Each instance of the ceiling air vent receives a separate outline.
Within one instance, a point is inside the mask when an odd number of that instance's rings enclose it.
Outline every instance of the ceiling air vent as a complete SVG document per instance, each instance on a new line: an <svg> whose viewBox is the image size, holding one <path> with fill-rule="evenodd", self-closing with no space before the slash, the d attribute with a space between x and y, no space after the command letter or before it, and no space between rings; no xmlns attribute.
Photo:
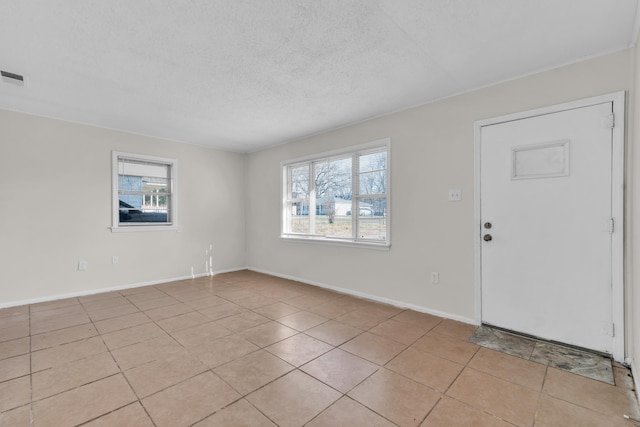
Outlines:
<svg viewBox="0 0 640 427"><path fill-rule="evenodd" d="M25 86L25 78L24 76L9 72L2 70L0 70L1 79L5 83L23 87Z"/></svg>

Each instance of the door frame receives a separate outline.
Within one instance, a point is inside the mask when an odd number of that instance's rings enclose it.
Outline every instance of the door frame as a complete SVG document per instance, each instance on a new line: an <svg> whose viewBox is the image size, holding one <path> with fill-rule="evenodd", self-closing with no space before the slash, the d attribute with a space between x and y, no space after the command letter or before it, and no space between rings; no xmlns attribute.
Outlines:
<svg viewBox="0 0 640 427"><path fill-rule="evenodd" d="M481 233L481 163L480 158L481 127L570 110L608 102L613 102L614 124L612 135L612 213L615 225L612 237L612 319L615 326L615 331L613 339L613 358L619 362L625 362L625 309L624 286L624 158L625 126L625 91L612 93L559 104L476 121L474 123L474 233L475 319L478 325L482 323L482 307L481 288L482 284L481 267Z"/></svg>

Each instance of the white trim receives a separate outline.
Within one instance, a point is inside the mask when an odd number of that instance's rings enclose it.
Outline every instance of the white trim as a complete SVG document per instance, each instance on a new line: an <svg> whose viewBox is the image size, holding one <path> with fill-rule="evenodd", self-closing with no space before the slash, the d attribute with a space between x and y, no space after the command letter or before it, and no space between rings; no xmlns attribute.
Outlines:
<svg viewBox="0 0 640 427"><path fill-rule="evenodd" d="M612 133L612 213L615 223L612 239L612 316L615 329L613 356L615 360L623 361L625 357L625 339L626 335L625 312L624 265L625 252L624 247L625 221L624 193L625 171L625 130L626 126L625 117L625 92L619 92L609 95L613 103L614 125Z"/></svg>
<svg viewBox="0 0 640 427"><path fill-rule="evenodd" d="M178 220L178 163L177 159L141 154L118 151L113 150L112 155L112 224L110 228L112 232L162 231L181 231ZM119 173L118 168L118 164L119 158L123 158L142 161L154 162L171 166L171 178L170 217L171 223L162 225L153 223L130 225L119 225L119 204L118 189L119 185L118 178Z"/></svg>
<svg viewBox="0 0 640 427"><path fill-rule="evenodd" d="M84 296L129 289L166 283L209 276L230 272L240 271L248 269L247 267L241 267L230 269L222 270L211 273L209 272L171 278L153 280L124 285L120 285L112 287L103 288L60 294L44 297L8 302L0 303L0 309L5 308L39 303Z"/></svg>
<svg viewBox="0 0 640 427"><path fill-rule="evenodd" d="M479 325L482 319L481 290L481 224L480 199L481 195L480 182L480 153L481 131L482 127L522 119L605 103L612 102L615 119L615 125L612 131L612 214L616 224L612 239L612 315L615 326L615 336L613 340L613 358L617 361L623 361L625 357L624 252L624 169L625 99L625 92L621 91L541 108L475 121L474 126L474 248L475 265L474 269L475 281L475 320Z"/></svg>
<svg viewBox="0 0 640 427"><path fill-rule="evenodd" d="M638 38L640 31L640 4L636 4L636 11L634 19L634 24L632 32L632 39L628 47L631 48L635 47L636 44L638 40Z"/></svg>
<svg viewBox="0 0 640 427"><path fill-rule="evenodd" d="M124 226L108 227L111 231L116 233L127 232L141 232L164 231L173 231L180 232L182 231L182 227L178 225L168 225L164 226L160 225L151 225L147 226Z"/></svg>
<svg viewBox="0 0 640 427"><path fill-rule="evenodd" d="M629 366L633 380L634 386L634 394L636 398L636 400L640 403L639 395L640 391L640 375L637 370L636 368L636 364L634 363L633 359L627 359L626 361L626 365Z"/></svg>
<svg viewBox="0 0 640 427"><path fill-rule="evenodd" d="M474 220L473 224L474 242L474 307L475 319L478 324L482 323L481 286L481 235L482 231L481 227L480 192L480 148L481 126L480 121L475 121L474 124Z"/></svg>
<svg viewBox="0 0 640 427"><path fill-rule="evenodd" d="M395 306L400 308L409 309L423 313L429 314L474 325L479 325L478 321L466 317L431 309L388 298L382 297L345 288L334 286L289 275L277 273L258 268L248 267L249 270L256 272L303 283L334 291L340 293Z"/></svg>
<svg viewBox="0 0 640 427"><path fill-rule="evenodd" d="M322 239L310 237L288 235L286 236L281 236L280 240L284 242L295 243L308 243L333 246L354 247L360 248L386 251L390 251L391 244L385 241L385 243L378 243L361 240L356 242L351 239L342 240L326 238Z"/></svg>

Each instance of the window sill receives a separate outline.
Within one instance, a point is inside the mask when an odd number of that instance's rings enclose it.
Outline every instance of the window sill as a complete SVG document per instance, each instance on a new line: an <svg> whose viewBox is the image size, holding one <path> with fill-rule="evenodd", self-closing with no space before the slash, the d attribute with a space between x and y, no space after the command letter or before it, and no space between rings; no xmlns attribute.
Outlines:
<svg viewBox="0 0 640 427"><path fill-rule="evenodd" d="M343 240L342 239L318 238L299 236L280 236L280 240L293 243L310 243L314 244L360 248L385 251L390 251L391 245L389 242L379 243L363 241Z"/></svg>
<svg viewBox="0 0 640 427"><path fill-rule="evenodd" d="M110 227L112 232L140 232L163 231L169 231L180 232L182 229L182 227L178 225L160 225L154 226L152 225L148 226L120 226Z"/></svg>

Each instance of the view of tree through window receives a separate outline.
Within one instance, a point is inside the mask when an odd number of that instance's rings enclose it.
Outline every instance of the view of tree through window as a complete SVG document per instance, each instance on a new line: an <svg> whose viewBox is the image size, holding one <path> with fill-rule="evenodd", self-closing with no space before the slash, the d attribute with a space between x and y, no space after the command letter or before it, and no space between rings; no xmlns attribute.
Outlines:
<svg viewBox="0 0 640 427"><path fill-rule="evenodd" d="M337 155L285 166L283 171L286 181L286 200L283 215L283 235L293 236L297 235L309 238L346 239L357 241L363 240L384 243L387 239L388 218L387 203L388 193L387 189L388 181L387 171L388 145Z"/></svg>
<svg viewBox="0 0 640 427"><path fill-rule="evenodd" d="M352 221L348 214L352 205L352 169L351 158L324 161L314 164L316 205L315 233L317 234L335 237L352 237Z"/></svg>

